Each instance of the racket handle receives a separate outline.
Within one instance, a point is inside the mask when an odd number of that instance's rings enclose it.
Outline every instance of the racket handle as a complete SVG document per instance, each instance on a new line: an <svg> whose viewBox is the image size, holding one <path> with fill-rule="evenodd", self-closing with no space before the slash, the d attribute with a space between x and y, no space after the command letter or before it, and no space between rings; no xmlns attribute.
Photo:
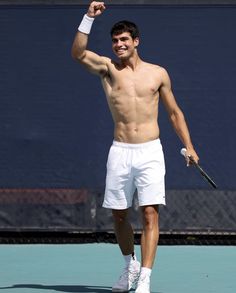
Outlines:
<svg viewBox="0 0 236 293"><path fill-rule="evenodd" d="M193 165L198 169L201 174L211 185L213 187L214 187L216 190L217 186L215 183L204 170L200 167L198 163L196 162L195 161L191 155L189 156L188 157ZM180 154L184 156L186 159L186 152L187 152L186 148L182 148L180 151Z"/></svg>

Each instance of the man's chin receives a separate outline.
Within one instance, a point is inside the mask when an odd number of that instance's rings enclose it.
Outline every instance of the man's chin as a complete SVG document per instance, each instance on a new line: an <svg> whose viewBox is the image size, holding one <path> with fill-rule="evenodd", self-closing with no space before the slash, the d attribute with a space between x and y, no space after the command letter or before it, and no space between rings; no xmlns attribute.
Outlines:
<svg viewBox="0 0 236 293"><path fill-rule="evenodd" d="M124 60L128 59L128 56L125 54L119 54L115 55L121 60Z"/></svg>

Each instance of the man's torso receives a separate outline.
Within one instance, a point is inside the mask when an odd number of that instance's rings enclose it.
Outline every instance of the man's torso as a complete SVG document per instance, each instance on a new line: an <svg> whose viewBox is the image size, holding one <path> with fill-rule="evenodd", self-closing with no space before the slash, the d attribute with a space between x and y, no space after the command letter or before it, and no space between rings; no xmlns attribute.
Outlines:
<svg viewBox="0 0 236 293"><path fill-rule="evenodd" d="M122 67L118 64L111 61L108 64L109 73L102 77L102 82L106 95L109 107L115 124L114 135L115 140L130 143L141 143L153 140L159 137L159 129L157 121L158 115L159 89L162 82L160 69L161 67L141 61L135 70L128 67Z"/></svg>

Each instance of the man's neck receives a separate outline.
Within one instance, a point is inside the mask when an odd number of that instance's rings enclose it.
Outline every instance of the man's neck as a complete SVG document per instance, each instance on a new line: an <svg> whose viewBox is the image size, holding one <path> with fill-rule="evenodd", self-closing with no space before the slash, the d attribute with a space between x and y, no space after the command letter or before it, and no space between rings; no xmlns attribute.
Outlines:
<svg viewBox="0 0 236 293"><path fill-rule="evenodd" d="M141 60L138 54L137 53L135 54L128 59L124 60L121 60L121 65L122 63L123 67L127 67L134 71L142 61Z"/></svg>

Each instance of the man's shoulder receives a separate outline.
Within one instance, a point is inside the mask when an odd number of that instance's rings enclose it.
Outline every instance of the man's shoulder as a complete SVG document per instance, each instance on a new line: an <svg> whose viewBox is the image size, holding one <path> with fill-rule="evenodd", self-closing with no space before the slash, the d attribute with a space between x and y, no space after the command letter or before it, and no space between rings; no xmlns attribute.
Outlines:
<svg viewBox="0 0 236 293"><path fill-rule="evenodd" d="M100 56L103 60L104 62L108 64L112 62L111 58L110 58L106 56Z"/></svg>
<svg viewBox="0 0 236 293"><path fill-rule="evenodd" d="M167 72L165 68L163 66L156 64L145 62L144 61L144 65L150 68L151 69L152 69L156 71L163 72Z"/></svg>
<svg viewBox="0 0 236 293"><path fill-rule="evenodd" d="M159 79L165 79L169 77L167 76L169 76L167 71L163 66L156 64L144 62L145 63L144 65L148 71L152 73L154 75Z"/></svg>
<svg viewBox="0 0 236 293"><path fill-rule="evenodd" d="M114 73L120 71L123 69L124 69L124 65L122 65L122 63L114 59L113 59L106 57L106 60L109 71Z"/></svg>

